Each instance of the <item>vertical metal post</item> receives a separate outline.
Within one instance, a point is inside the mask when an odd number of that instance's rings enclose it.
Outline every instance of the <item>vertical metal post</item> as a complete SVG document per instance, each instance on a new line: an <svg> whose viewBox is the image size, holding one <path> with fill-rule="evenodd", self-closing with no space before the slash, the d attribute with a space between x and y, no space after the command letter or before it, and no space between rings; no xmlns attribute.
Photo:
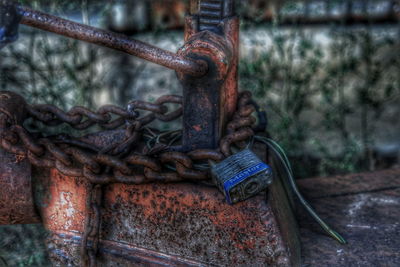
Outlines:
<svg viewBox="0 0 400 267"><path fill-rule="evenodd" d="M31 166L27 158L22 156L9 153L0 148L0 225L9 224L23 224L36 223L40 221L39 217L34 207L31 176ZM15 93L0 91L0 136L2 136L4 130L9 123L21 123L24 121L26 114L25 108L26 104L24 99ZM5 142L1 137L0 142Z"/></svg>
<svg viewBox="0 0 400 267"><path fill-rule="evenodd" d="M237 94L237 79L239 27L239 19L233 13L234 8L233 1L191 1L191 14L186 18L185 29L185 46L178 52L185 57L197 60L201 59L207 62L209 67L207 74L201 77L195 77L178 73L178 77L182 83L184 95L183 134L183 146L186 151L201 148L216 148L222 135L225 124L236 108Z"/></svg>

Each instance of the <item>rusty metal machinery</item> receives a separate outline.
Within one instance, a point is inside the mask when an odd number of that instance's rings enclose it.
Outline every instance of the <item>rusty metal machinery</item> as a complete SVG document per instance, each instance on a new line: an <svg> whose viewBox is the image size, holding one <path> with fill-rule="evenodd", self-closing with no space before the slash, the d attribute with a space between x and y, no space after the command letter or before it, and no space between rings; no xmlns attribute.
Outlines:
<svg viewBox="0 0 400 267"><path fill-rule="evenodd" d="M0 92L1 171L0 176L0 224L43 223L49 232L48 251L53 264L59 266L300 266L300 256L298 232L291 205L278 171L268 191L232 206L226 203L222 194L209 183L210 177L207 161L218 162L230 155L232 146L243 148L254 134L254 107L250 92L237 93L237 78L239 33L239 19L235 16L233 0L192 1L185 25L185 44L176 54L120 35L62 19L23 7L16 7L22 24L119 50L175 70L183 88L183 96L163 96L153 103L134 100L125 108L105 105L95 112L79 106L65 112L51 105L30 105L20 96L11 92ZM50 136L29 132L23 125L28 118L39 121L52 128L65 123L76 129L87 129L96 124L105 131L78 137L63 135ZM154 120L171 121L183 116L182 130L161 133L148 124ZM265 162L268 158L265 147L259 144L255 150ZM167 103L178 105L176 110L168 112ZM3 6L11 3L7 0L0 0Z"/></svg>

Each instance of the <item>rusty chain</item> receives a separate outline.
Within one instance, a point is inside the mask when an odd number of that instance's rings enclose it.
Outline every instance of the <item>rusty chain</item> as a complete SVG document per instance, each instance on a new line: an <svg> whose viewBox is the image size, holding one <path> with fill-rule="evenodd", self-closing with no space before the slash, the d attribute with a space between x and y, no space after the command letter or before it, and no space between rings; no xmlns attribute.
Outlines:
<svg viewBox="0 0 400 267"><path fill-rule="evenodd" d="M169 103L182 104L182 97L173 95L167 95L159 98L154 104L142 101L134 101L130 102L127 109L112 105L105 105L96 111L92 111L86 107L77 106L66 112L53 105L44 104L40 105L27 105L28 114L33 118L46 124L52 126L57 126L63 123L67 123L74 128L80 130L88 129L94 125L98 125L105 129L115 129L124 125L128 121L134 121L140 114L135 110L141 110L150 111L151 113L143 117L139 120L143 126L157 119L164 121L170 121L175 119L182 114L182 109L180 108L171 113L165 114L169 111L165 104ZM113 119L113 115L118 117Z"/></svg>
<svg viewBox="0 0 400 267"><path fill-rule="evenodd" d="M67 112L63 111L53 105L27 105L26 109L29 117L42 122L47 125L54 126L65 123L76 129L82 130L97 125L106 129L115 129L123 126L125 136L123 141L115 145L99 149L78 139L62 135L55 138L51 137L36 137L23 127L23 122L16 123L10 119L10 113L0 109L0 147L20 158L28 158L33 166L49 168L55 168L63 174L69 176L84 177L89 181L90 187L87 202L87 212L81 250L83 266L96 266L96 256L99 239L100 217L100 211L102 195L101 185L114 183L137 184L156 182L167 183L185 181L204 181L210 178L208 168L198 168L209 161L218 162L231 154L231 145L243 147L246 141L254 135L253 128L256 120L252 115L255 110L250 91L240 92L237 109L227 127L225 136L221 139L219 149L199 149L185 153L177 151L168 151L169 146L180 137L179 131L163 133L158 132L146 126L155 120L167 122L177 119L182 115L182 97L173 95L162 96L152 103L137 100L130 102L126 110L115 106L105 106L96 111L81 107L76 107ZM144 139L148 139L148 145L141 153L135 152L133 148ZM180 106L170 113L166 104L176 104ZM164 144L161 140L171 138L171 142Z"/></svg>
<svg viewBox="0 0 400 267"><path fill-rule="evenodd" d="M251 94L243 91L238 102L238 110L234 115L232 121L227 124L227 135L221 139L220 150L198 150L187 153L177 152L161 152L154 155L154 151L148 151L144 154L132 153L122 158L118 156L125 148L131 146L141 138L141 131L145 131L145 126L154 120L171 121L181 116L182 112L181 107L169 113L165 103L181 104L182 98L177 96L162 96L154 104L141 101L132 101L128 106L128 112L119 108L118 114L122 117L113 120L118 121L124 119L123 125L129 120L128 124L125 128L125 140L115 147L106 147L99 151L95 148L83 147L75 140L76 145L66 144L59 140L55 141L51 138L35 138L21 125L10 125L7 129L2 131L1 138L1 147L6 150L21 157L27 157L33 165L40 167L55 168L65 175L86 177L89 181L95 184L123 183L136 184L155 182L176 182L184 180L204 180L208 179L207 173L194 169L193 160L208 160L219 161L225 156L230 156L230 147L233 143L239 144L253 135L253 131L251 127L255 122L255 118L251 116L255 109L251 102ZM91 126L96 123L109 129L109 125L113 125L112 129L116 128L115 124L111 122L110 114L103 112L107 109L101 108L97 113L81 108L74 108L68 112L64 112L54 106L46 105L29 106L28 111L31 117L50 125L58 125L62 123L67 123L80 129ZM161 166L169 163L174 171L164 171ZM150 111L150 113L140 117L138 110ZM165 145L160 151L164 151L169 147ZM86 110L81 113L76 111ZM118 109L113 108L113 112Z"/></svg>
<svg viewBox="0 0 400 267"><path fill-rule="evenodd" d="M81 242L81 255L82 265L91 267L96 265L96 258L98 249L99 241L100 226L101 216L100 211L102 195L103 195L101 185L90 184L90 188L89 193L87 197L86 203L87 211L83 234ZM89 244L89 238L91 242L89 246Z"/></svg>

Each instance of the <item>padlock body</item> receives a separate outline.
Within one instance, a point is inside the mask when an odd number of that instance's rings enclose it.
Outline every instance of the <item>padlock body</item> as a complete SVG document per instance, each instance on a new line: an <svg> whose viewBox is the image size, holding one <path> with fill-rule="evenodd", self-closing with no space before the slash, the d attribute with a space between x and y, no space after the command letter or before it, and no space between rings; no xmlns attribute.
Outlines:
<svg viewBox="0 0 400 267"><path fill-rule="evenodd" d="M258 158L258 156L249 149L246 149L229 157L223 161L213 166L211 171L214 181L217 186L224 194L228 203L233 204L242 201L251 197L266 189L272 182L273 176L271 167Z"/></svg>

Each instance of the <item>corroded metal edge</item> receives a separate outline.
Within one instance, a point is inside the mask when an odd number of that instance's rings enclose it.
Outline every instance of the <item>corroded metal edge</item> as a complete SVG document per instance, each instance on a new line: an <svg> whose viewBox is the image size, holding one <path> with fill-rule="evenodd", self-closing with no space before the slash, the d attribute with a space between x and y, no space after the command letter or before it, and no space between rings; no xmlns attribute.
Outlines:
<svg viewBox="0 0 400 267"><path fill-rule="evenodd" d="M238 17L234 17L227 19L221 21L222 33L217 33L210 31L196 31L198 22L196 16L187 16L185 30L185 44L177 53L186 58L191 58L194 60L202 60L208 62L209 70L205 76L198 78L180 73L176 73L182 85L184 97L183 106L183 118L184 122L183 133L183 146L185 150L191 150L201 148L216 148L222 136L227 122L232 116L235 110L238 97L238 84L237 80L239 43L239 21Z"/></svg>
<svg viewBox="0 0 400 267"><path fill-rule="evenodd" d="M40 219L35 209L33 202L33 196L31 182L31 166L27 159L20 158L1 149L0 150L0 225L23 224L29 224L40 223Z"/></svg>
<svg viewBox="0 0 400 267"><path fill-rule="evenodd" d="M102 210L102 225L99 260L105 267L131 263L140 266L228 266L246 264L277 266L299 266L300 260L298 237L295 221L281 184L276 182L270 190L268 204L264 194L233 206L226 204L224 197L216 188L199 184L171 184L129 185L117 184L106 186ZM75 266L80 264L79 243L84 227L86 207L85 202L89 184L82 178L65 176L54 170L35 173L37 202L43 218L45 227L53 234L49 236L50 257L55 266L63 266L70 263Z"/></svg>
<svg viewBox="0 0 400 267"><path fill-rule="evenodd" d="M143 264L153 266L181 266L196 267L205 266L206 263L184 258L184 257L169 255L161 252L139 247L131 244L121 242L106 240L101 240L99 244L100 246L99 264L110 266L120 264ZM78 264L72 259L74 258L73 254L78 253L81 242L81 237L79 234L72 232L53 232L47 239L48 252L53 260L56 258L58 259L58 264ZM63 249L60 249L62 245Z"/></svg>
<svg viewBox="0 0 400 267"><path fill-rule="evenodd" d="M272 168L275 170L274 175L274 182L269 188L268 200L271 206L272 210L274 214L277 218L278 225L283 240L286 245L286 248L289 255L290 262L290 266L301 266L301 250L300 233L298 224L294 212L294 207L290 204L292 200L293 196L288 193L285 188L282 173L278 171L276 165L272 163Z"/></svg>

